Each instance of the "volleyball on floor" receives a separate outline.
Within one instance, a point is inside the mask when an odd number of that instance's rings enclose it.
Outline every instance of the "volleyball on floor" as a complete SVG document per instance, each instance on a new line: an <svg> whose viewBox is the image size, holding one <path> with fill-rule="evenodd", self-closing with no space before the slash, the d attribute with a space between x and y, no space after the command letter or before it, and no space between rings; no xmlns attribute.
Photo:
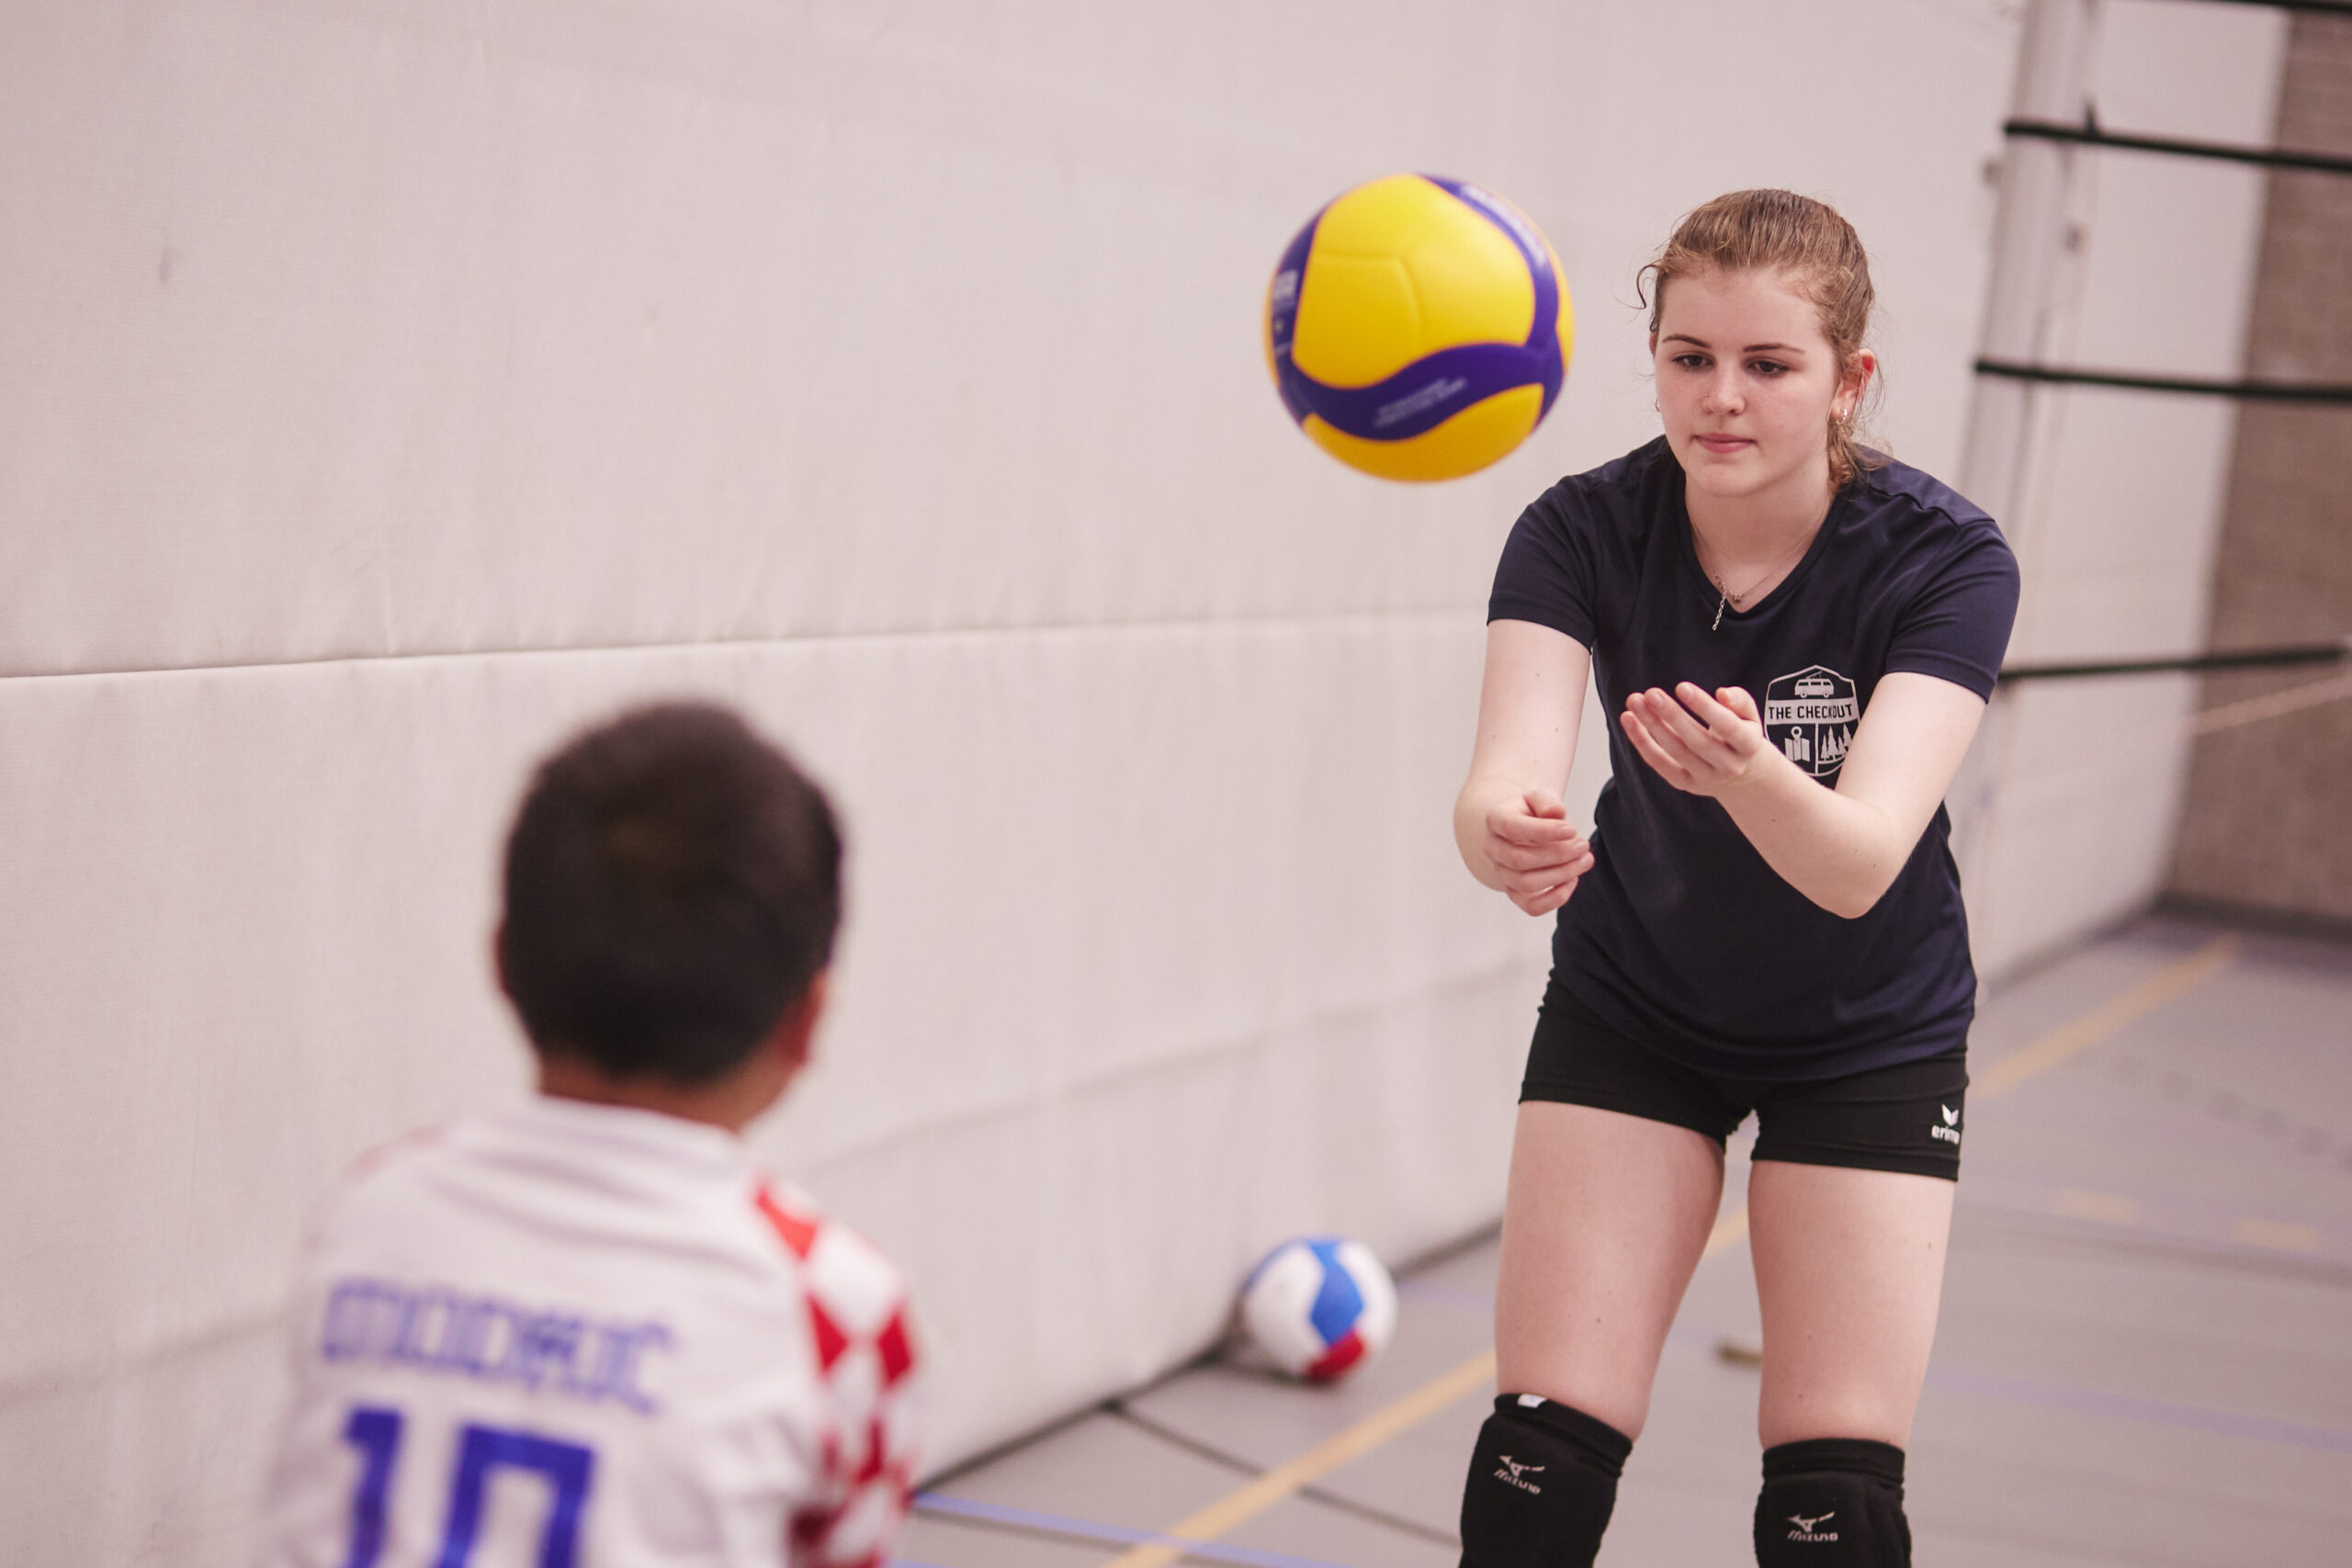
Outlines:
<svg viewBox="0 0 2352 1568"><path fill-rule="evenodd" d="M1502 197L1465 182L1408 173L1374 180L1336 197L1306 224L1282 255L1269 288L1265 323L1267 354L1280 397L1300 428L1328 452L1359 469L1391 480L1430 481L1467 475L1508 455L1533 431L1557 398L1572 345L1574 313L1555 254L1533 224Z"/></svg>
<svg viewBox="0 0 2352 1568"><path fill-rule="evenodd" d="M1337 1238L1298 1238L1282 1244L1259 1263L1243 1283L1240 1304L1242 1322L1251 1340L1283 1370L1297 1376L1318 1381L1334 1379L1378 1353L1388 1343L1396 1326L1397 1302L1394 1282L1376 1257L1360 1242Z"/></svg>

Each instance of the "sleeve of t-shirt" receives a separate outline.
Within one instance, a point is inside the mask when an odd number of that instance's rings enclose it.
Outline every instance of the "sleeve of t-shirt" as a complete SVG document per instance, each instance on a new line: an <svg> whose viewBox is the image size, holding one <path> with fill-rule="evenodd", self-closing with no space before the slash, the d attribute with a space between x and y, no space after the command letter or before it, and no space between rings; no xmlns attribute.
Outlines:
<svg viewBox="0 0 2352 1568"><path fill-rule="evenodd" d="M792 1568L883 1568L905 1523L923 1448L919 1353L903 1279L888 1259L855 1232L821 1217L796 1193L770 1191L764 1206L801 1260L802 1285L823 1392L831 1410L818 1486L792 1515L787 1559Z"/></svg>
<svg viewBox="0 0 2352 1568"><path fill-rule="evenodd" d="M1949 681L1989 700L2007 649L2018 603L2019 581L2015 557L1989 523L1943 565L1912 601L1897 623L1884 667L1886 672L1918 672Z"/></svg>
<svg viewBox="0 0 2352 1568"><path fill-rule="evenodd" d="M1488 621L1507 619L1532 622L1559 631L1590 649L1595 625L1592 610L1592 569L1589 536L1575 523L1576 493L1563 487L1540 497L1523 512L1510 532L1498 563L1489 602Z"/></svg>

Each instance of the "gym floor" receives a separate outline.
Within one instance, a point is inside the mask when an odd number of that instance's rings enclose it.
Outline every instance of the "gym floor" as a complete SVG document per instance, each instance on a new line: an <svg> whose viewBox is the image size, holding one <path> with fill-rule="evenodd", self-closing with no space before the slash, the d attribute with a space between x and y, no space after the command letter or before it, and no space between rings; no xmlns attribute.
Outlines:
<svg viewBox="0 0 2352 1568"><path fill-rule="evenodd" d="M2352 947L2153 918L2005 987L1983 1007L1973 1040L1967 1148L1936 1352L1910 1449L1908 1504L1919 1561L1944 1568L2343 1563L2352 1534ZM1488 1331L1497 1247L1491 1234L1402 1271L1399 1330L1385 1355L1339 1388L1312 1390L1211 1359L932 1484L899 1554L904 1568L1153 1568L1180 1562L1303 1568L1450 1568L1462 1471L1492 1389ZM1758 1318L1744 1239L1745 1133L1733 1148L1723 1217L1668 1346L1648 1427L1625 1472L1603 1564L1735 1568L1750 1562Z"/></svg>

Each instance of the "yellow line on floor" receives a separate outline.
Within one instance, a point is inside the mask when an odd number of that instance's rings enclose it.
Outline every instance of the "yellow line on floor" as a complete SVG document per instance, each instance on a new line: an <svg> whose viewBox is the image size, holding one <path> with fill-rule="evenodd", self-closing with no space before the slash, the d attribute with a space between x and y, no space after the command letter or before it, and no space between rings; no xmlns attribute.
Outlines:
<svg viewBox="0 0 2352 1568"><path fill-rule="evenodd" d="M1490 1350L1463 1363L1169 1528L1163 1534L1196 1542L1216 1540L1463 1398L1492 1388L1497 1361ZM2077 1021L1998 1062L1971 1091L1978 1101L1996 1096L2059 1064L2204 980L2228 963L2241 944L2235 936L2224 936L2164 969ZM1103 1568L1167 1568L1185 1556L1183 1546L1158 1541L1136 1546L1110 1560ZM1749 1219L1744 1204L1718 1220L1702 1248L1702 1260L1747 1238Z"/></svg>
<svg viewBox="0 0 2352 1568"><path fill-rule="evenodd" d="M2137 1225L2140 1219L2140 1205L2129 1197L2075 1190L2062 1190L2055 1194L2053 1207L2056 1213L2064 1217L2126 1226Z"/></svg>
<svg viewBox="0 0 2352 1568"><path fill-rule="evenodd" d="M2313 1253L2320 1247L2321 1235L2317 1228L2308 1224L2251 1217L2241 1217L2234 1223L2234 1233L2237 1240L2253 1245L2300 1253Z"/></svg>
<svg viewBox="0 0 2352 1568"><path fill-rule="evenodd" d="M1747 1211L1743 1201L1740 1206L1720 1219L1711 1232L1702 1254L1702 1260L1746 1238L1749 1226Z"/></svg>
<svg viewBox="0 0 2352 1568"><path fill-rule="evenodd" d="M2137 1227L2146 1223L2141 1203L2131 1197L2064 1188L2052 1194L2050 1208L2060 1216L2123 1227ZM2255 1216L2235 1216L2232 1223L2231 1236L2241 1244L2304 1254L2319 1251L2324 1239L2321 1228L2309 1224ZM2178 1224L2167 1224L2161 1213L2154 1224L2158 1230L2180 1231Z"/></svg>
<svg viewBox="0 0 2352 1568"><path fill-rule="evenodd" d="M1993 1064L1971 1086L1970 1100L1981 1104L2068 1060L2140 1018L2195 987L2230 963L2243 943L2236 935L2223 935L2161 969L2086 1015Z"/></svg>
<svg viewBox="0 0 2352 1568"><path fill-rule="evenodd" d="M1492 1390L1497 1359L1490 1350L1475 1357L1346 1428L1317 1447L1272 1470L1169 1529L1163 1534L1193 1541L1213 1540L1463 1398ZM1183 1547L1167 1543L1148 1543L1133 1548L1112 1560L1105 1568L1164 1568L1184 1557ZM1713 1227L1702 1251L1703 1259L1739 1241L1747 1235L1747 1222L1744 1207L1726 1215Z"/></svg>
<svg viewBox="0 0 2352 1568"><path fill-rule="evenodd" d="M1168 1529L1165 1534L1195 1541L1213 1540L1456 1401L1492 1387L1496 1358L1488 1351L1459 1366L1292 1460L1267 1472L1234 1492ZM1149 1542L1131 1549L1112 1560L1106 1568L1164 1568L1185 1555L1182 1546Z"/></svg>

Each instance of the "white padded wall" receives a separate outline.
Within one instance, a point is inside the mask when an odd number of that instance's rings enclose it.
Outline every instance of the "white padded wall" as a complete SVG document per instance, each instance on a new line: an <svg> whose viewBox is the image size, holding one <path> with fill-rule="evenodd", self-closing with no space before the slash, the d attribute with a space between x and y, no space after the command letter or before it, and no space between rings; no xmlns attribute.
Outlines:
<svg viewBox="0 0 2352 1568"><path fill-rule="evenodd" d="M2009 970L2147 905L2166 874L2188 753L2183 722L2196 705L2193 677L2161 675L2016 685L2002 693L1954 799L1979 968ZM2009 660L2016 664L2161 657L2200 650L2236 414L2225 399L2069 386L2041 389L2020 460L2020 494L2003 520L2020 560L2025 588ZM2084 149L2072 152L2072 189L2039 353L2048 364L2230 380L2241 374L2262 216L2263 172L2249 165ZM2110 130L2254 146L2269 141L2286 39L2285 15L2264 8L2095 2L2081 94Z"/></svg>
<svg viewBox="0 0 2352 1568"><path fill-rule="evenodd" d="M1996 0L1940 5L1373 6L796 5L753 0L25 0L0 19L0 1533L11 1564L237 1562L280 1382L274 1314L302 1213L356 1152L410 1127L521 1093L526 1067L485 967L496 844L527 763L578 723L646 694L715 694L784 736L839 795L853 831L851 920L821 1066L756 1144L906 1261L936 1349L938 1460L946 1462L1186 1356L1215 1333L1239 1269L1280 1235L1329 1225L1404 1257L1496 1214L1515 1080L1542 974L1545 934L1462 874L1446 823L1472 726L1486 581L1511 516L1542 486L1654 434L1630 275L1681 209L1741 184L1785 184L1838 199L1875 246L1897 450L1934 468L1957 453L2013 27ZM1559 409L1524 451L1473 481L1418 491L1354 477L1290 430L1265 378L1257 313L1279 247L1322 199L1398 167L1472 175L1524 205L1560 249L1579 306L1579 351ZM1601 775L1594 714L1572 804L1584 816Z"/></svg>

